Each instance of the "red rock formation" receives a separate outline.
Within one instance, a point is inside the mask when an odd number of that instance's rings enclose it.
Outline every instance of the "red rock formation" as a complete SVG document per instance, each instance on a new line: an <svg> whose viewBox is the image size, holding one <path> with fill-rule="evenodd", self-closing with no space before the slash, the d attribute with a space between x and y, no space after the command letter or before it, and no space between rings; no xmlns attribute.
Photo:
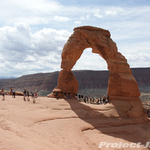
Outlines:
<svg viewBox="0 0 150 150"><path fill-rule="evenodd" d="M22 92L16 91L15 90L15 95L22 96L24 95ZM8 92L7 95L13 95L13 93L12 92Z"/></svg>
<svg viewBox="0 0 150 150"><path fill-rule="evenodd" d="M65 92L78 93L78 82L75 77L71 71L63 70L61 72L60 70L58 81L58 86L61 90Z"/></svg>
<svg viewBox="0 0 150 150"><path fill-rule="evenodd" d="M78 27L74 29L74 32L70 37L67 42L64 46L62 53L62 57L61 68L64 69L60 72L58 82L58 88L59 88L63 91L70 91L70 93L78 93L78 83L71 71L76 62L80 57L85 49L90 47L91 49L92 47L92 52L95 53L99 54L107 63L109 71L110 71L109 76L108 89L107 93L109 96L111 101L112 100L120 100L137 101L137 103L135 102L130 105L134 108L129 111L128 114L131 117L140 117L142 114L143 107L142 106L139 98L138 97L140 96L140 92L138 88L138 85L134 77L133 77L131 69L130 69L126 59L125 58L122 54L118 52L116 44L110 37L110 31L106 30L100 28L88 26L81 26L83 27ZM136 114L137 110L140 112Z"/></svg>

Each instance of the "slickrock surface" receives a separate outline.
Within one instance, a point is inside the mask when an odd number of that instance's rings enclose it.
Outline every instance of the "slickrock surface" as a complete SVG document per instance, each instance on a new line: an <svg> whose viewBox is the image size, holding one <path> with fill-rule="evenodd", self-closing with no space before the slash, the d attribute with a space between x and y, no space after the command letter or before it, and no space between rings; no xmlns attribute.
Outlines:
<svg viewBox="0 0 150 150"><path fill-rule="evenodd" d="M129 118L126 112L130 109L131 105L130 103L124 101L117 105L115 100L112 104L101 105L87 104L74 99L69 100L50 98L42 97L38 97L34 105L30 97L30 102L24 101L22 96L16 96L16 98L12 98L12 96L6 96L4 101L2 100L2 96L0 96L0 150L64 150L101 150L97 147L99 147L100 142L125 142L123 143L141 142L142 144L146 144L146 142L150 141L150 123L144 114L139 118ZM100 149L109 149L104 147L103 147ZM122 104L124 107L119 108ZM141 147L140 150L145 148ZM137 149L136 147L131 149Z"/></svg>

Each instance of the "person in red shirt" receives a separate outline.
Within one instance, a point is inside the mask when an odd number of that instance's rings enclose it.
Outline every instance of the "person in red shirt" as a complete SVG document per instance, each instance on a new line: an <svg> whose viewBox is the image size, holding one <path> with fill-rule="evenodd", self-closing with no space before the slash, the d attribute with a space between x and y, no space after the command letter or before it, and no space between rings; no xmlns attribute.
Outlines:
<svg viewBox="0 0 150 150"><path fill-rule="evenodd" d="M1 90L3 97L2 101L3 100L5 100L5 94L3 89Z"/></svg>

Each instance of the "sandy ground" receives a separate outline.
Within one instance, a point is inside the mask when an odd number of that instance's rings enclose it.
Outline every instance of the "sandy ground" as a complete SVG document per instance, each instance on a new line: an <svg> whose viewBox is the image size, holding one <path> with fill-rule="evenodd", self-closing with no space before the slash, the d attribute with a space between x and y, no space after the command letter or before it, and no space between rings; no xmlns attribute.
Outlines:
<svg viewBox="0 0 150 150"><path fill-rule="evenodd" d="M130 143L128 144L140 142L143 144L146 144L146 142L150 142L150 122L145 123L141 118L137 119L133 119L126 117L120 117L113 104L101 105L86 104L73 99L69 100L50 98L42 97L38 97L34 105L31 98L29 103L24 101L22 96L17 96L15 99L10 96L6 96L4 101L2 100L2 96L0 96L0 150L93 150L116 149L118 148L103 146L99 149L100 142L107 142L111 143L115 142ZM121 147L120 150L127 149L145 149L149 149L141 146L138 148L125 148Z"/></svg>

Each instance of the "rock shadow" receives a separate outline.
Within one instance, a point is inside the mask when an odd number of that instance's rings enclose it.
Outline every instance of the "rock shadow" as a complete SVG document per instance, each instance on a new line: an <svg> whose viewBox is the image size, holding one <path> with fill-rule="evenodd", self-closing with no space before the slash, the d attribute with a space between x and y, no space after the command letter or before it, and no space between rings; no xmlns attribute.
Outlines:
<svg viewBox="0 0 150 150"><path fill-rule="evenodd" d="M92 130L97 129L99 132L113 137L123 139L130 142L136 143L141 142L142 144L146 144L146 142L150 141L150 122L147 122L147 123L141 118L131 118L126 115L119 112L121 108L119 110L115 109L119 107L118 106L114 106L115 104L116 103L113 104L99 105L95 107L92 107L93 104L85 104L82 102L77 101L79 100L73 99L66 99L66 100L70 105L71 109L76 113L79 118L88 123L93 126L91 127L93 128L86 128L81 131Z"/></svg>

